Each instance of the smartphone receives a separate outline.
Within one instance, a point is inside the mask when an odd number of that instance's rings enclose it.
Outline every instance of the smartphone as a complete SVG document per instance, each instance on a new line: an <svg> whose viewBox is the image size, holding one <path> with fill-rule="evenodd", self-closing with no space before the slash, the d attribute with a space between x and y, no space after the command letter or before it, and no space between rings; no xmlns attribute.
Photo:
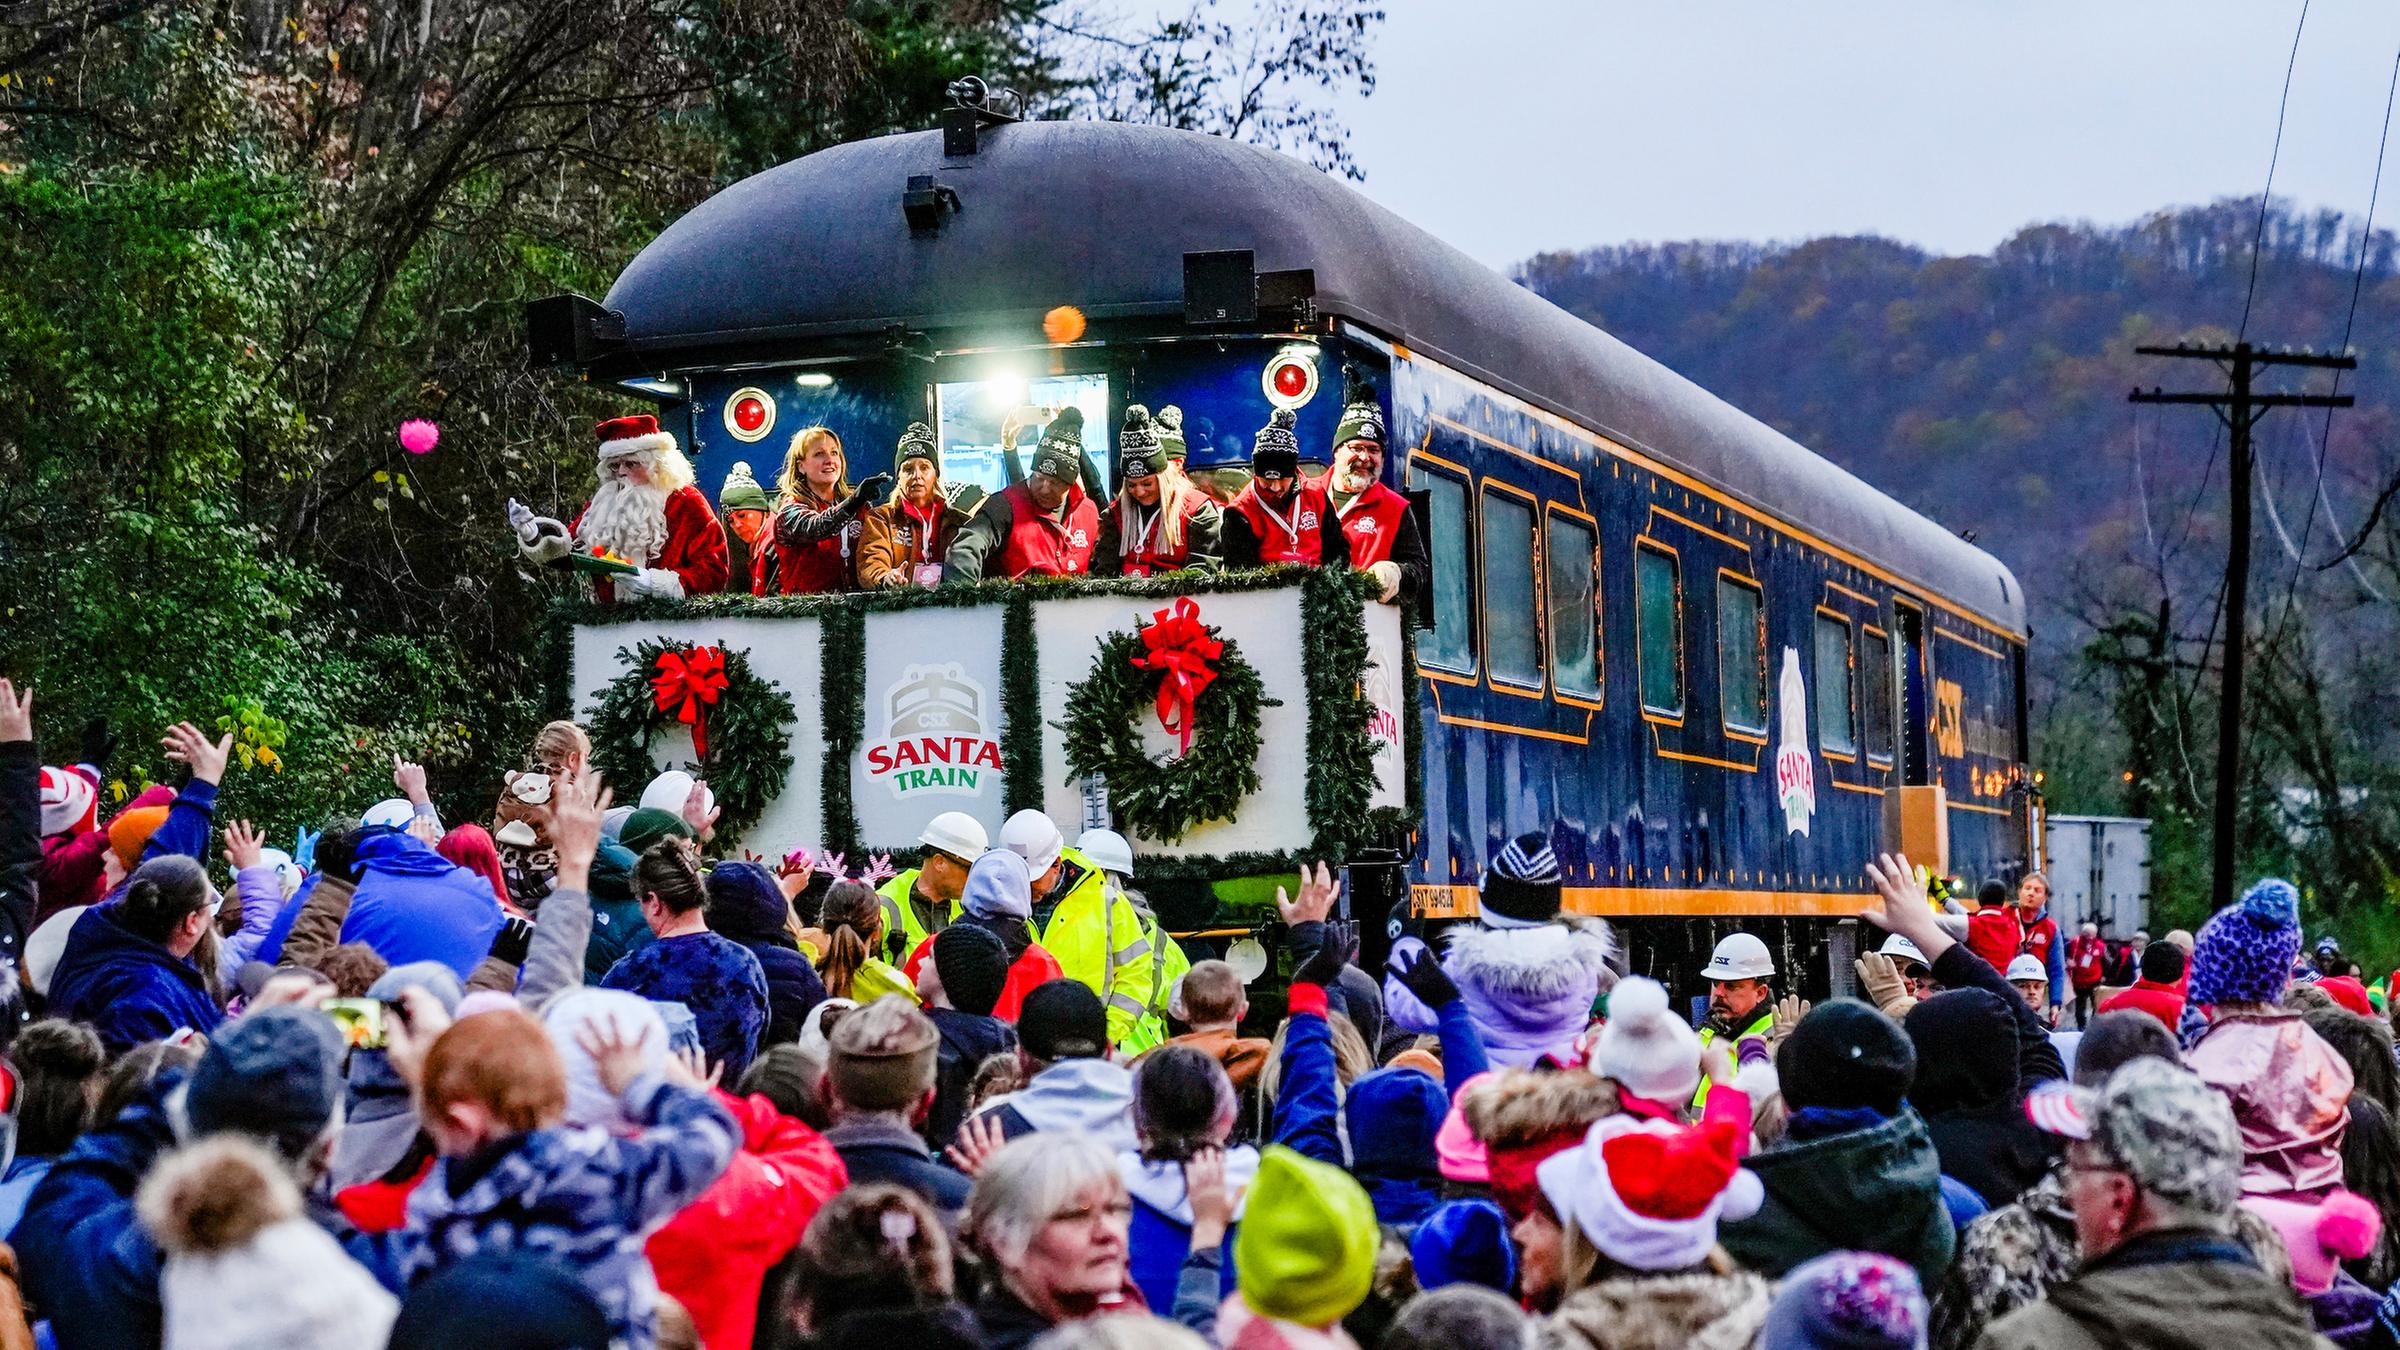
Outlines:
<svg viewBox="0 0 2400 1350"><path fill-rule="evenodd" d="M338 998L327 1001L324 1007L342 1034L346 1045L353 1049L382 1050L388 1048L387 1008L381 1001L368 998Z"/></svg>

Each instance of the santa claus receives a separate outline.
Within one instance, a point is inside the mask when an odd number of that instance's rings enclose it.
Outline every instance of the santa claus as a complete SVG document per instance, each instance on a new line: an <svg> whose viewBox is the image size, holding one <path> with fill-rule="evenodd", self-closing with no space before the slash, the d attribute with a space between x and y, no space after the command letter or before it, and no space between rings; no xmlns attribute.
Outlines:
<svg viewBox="0 0 2400 1350"><path fill-rule="evenodd" d="M537 516L511 501L510 517L525 556L537 563L561 562L571 553L615 558L634 565L638 570L595 581L600 599L682 598L722 591L729 571L725 529L694 482L692 466L652 415L638 414L601 422L595 428L600 486L572 526Z"/></svg>

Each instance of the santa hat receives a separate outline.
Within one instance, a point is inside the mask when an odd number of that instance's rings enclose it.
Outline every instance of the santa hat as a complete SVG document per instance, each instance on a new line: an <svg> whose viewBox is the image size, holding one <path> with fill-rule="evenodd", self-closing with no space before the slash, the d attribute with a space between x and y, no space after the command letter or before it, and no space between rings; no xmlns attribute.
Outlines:
<svg viewBox="0 0 2400 1350"><path fill-rule="evenodd" d="M1593 1071L1618 1083L1628 1093L1651 1102L1678 1104L1689 1100L1699 1087L1699 1042L1693 1030L1671 1012L1667 990L1654 980L1631 975L1612 988L1607 1003L1608 1019L1598 1039L1591 1065Z"/></svg>
<svg viewBox="0 0 2400 1350"><path fill-rule="evenodd" d="M43 766L39 776L39 795L42 835L85 834L97 828L97 784L80 769Z"/></svg>
<svg viewBox="0 0 2400 1350"><path fill-rule="evenodd" d="M655 416L644 413L613 418L598 423L595 428L598 460L603 464L615 458L642 453L658 454L675 451L676 444L672 436L662 431Z"/></svg>
<svg viewBox="0 0 2400 1350"><path fill-rule="evenodd" d="M1536 1170L1541 1192L1564 1221L1574 1223L1602 1254L1618 1264L1644 1271L1675 1272L1701 1263L1716 1244L1719 1220L1750 1218L1763 1204L1764 1188L1756 1175L1739 1166L1736 1155L1741 1125L1720 1119L1689 1127L1618 1114L1595 1121L1581 1146L1552 1156Z"/></svg>

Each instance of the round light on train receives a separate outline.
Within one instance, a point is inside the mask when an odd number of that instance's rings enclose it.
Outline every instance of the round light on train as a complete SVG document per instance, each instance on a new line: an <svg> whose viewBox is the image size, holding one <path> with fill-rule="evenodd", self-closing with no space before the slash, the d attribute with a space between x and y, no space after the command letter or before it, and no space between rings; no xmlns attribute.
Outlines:
<svg viewBox="0 0 2400 1350"><path fill-rule="evenodd" d="M728 400L723 411L723 420L728 433L737 440L746 443L759 441L769 434L776 420L776 405L771 395L758 387L747 387L736 391Z"/></svg>
<svg viewBox="0 0 2400 1350"><path fill-rule="evenodd" d="M1308 403L1318 390L1319 376L1315 362L1307 355L1290 350L1278 354L1267 366L1262 374L1262 390L1273 407L1288 409L1296 409Z"/></svg>

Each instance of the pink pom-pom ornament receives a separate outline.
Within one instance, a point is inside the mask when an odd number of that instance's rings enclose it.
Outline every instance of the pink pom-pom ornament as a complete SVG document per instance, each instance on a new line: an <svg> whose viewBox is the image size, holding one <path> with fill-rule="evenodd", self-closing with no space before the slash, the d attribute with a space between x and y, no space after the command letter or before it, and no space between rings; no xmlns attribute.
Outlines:
<svg viewBox="0 0 2400 1350"><path fill-rule="evenodd" d="M421 455L431 452L439 442L439 428L433 421L422 419L409 419L401 423L398 429L398 438L402 446L411 454Z"/></svg>
<svg viewBox="0 0 2400 1350"><path fill-rule="evenodd" d="M2317 1239L2323 1246L2341 1260L2358 1260L2373 1250L2381 1229L2381 1216L2370 1201L2348 1190L2336 1190L2323 1202L2317 1220Z"/></svg>

